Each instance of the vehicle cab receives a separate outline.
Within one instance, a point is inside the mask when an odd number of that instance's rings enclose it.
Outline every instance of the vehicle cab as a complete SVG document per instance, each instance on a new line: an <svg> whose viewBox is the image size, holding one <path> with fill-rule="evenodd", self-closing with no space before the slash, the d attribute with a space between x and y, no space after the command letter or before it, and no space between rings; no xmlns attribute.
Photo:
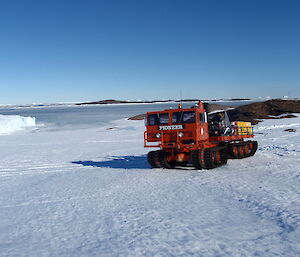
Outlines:
<svg viewBox="0 0 300 257"><path fill-rule="evenodd" d="M145 147L177 148L192 147L209 139L207 115L203 105L201 101L192 108L183 109L180 104L177 109L172 109L156 112L148 112L145 119L146 129L144 136Z"/></svg>

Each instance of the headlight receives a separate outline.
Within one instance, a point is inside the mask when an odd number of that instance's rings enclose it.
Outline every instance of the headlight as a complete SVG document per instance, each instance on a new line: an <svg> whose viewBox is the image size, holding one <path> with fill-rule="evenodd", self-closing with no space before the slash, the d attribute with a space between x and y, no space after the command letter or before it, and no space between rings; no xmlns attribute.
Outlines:
<svg viewBox="0 0 300 257"><path fill-rule="evenodd" d="M184 135L184 133L183 132L179 132L178 135L179 137L183 137Z"/></svg>
<svg viewBox="0 0 300 257"><path fill-rule="evenodd" d="M161 134L159 133L157 133L156 136L156 138L161 138Z"/></svg>

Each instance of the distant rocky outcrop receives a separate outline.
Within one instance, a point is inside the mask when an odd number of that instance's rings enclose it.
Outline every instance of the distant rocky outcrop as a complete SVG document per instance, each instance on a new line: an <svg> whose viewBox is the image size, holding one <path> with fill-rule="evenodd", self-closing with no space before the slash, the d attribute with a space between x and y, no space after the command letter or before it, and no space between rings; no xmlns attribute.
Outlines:
<svg viewBox="0 0 300 257"><path fill-rule="evenodd" d="M128 120L143 120L145 118L146 114L141 114L128 118Z"/></svg>
<svg viewBox="0 0 300 257"><path fill-rule="evenodd" d="M218 110L227 110L228 116L231 121L248 121L253 123L251 124L257 124L260 120L265 119L275 119L290 118L297 117L291 113L300 113L300 100L288 100L275 99L262 102L256 102L251 104L243 105L233 108L232 106L228 106L216 104L205 104L205 109L206 107L207 112L210 112ZM129 118L129 120L141 120L145 118L145 114L141 114Z"/></svg>
<svg viewBox="0 0 300 257"><path fill-rule="evenodd" d="M300 113L300 100L288 100L275 99L262 102L256 102L251 104L239 106L227 112L229 117L231 121L237 120L253 122L251 123L256 124L262 119L271 119L288 118L297 117L291 113Z"/></svg>
<svg viewBox="0 0 300 257"><path fill-rule="evenodd" d="M107 100L96 101L90 102L78 103L75 105L92 105L115 104L133 104L150 103L158 103L171 102L174 100L164 100L142 101L132 101L116 100L111 99Z"/></svg>
<svg viewBox="0 0 300 257"><path fill-rule="evenodd" d="M108 99L110 100L104 100L91 102L79 103L75 104L78 105L88 105L103 104L115 104L126 103L126 101L122 101L114 100Z"/></svg>
<svg viewBox="0 0 300 257"><path fill-rule="evenodd" d="M283 131L290 132L296 132L296 129L294 129L288 128L290 129L286 129Z"/></svg>

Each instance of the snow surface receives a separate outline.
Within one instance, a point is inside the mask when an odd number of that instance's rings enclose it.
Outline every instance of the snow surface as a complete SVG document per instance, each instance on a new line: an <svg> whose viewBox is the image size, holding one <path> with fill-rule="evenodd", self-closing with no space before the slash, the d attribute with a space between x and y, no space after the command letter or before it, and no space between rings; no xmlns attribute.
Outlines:
<svg viewBox="0 0 300 257"><path fill-rule="evenodd" d="M300 152L300 117L288 119L266 120L255 127L259 148L257 154L253 157L241 160L229 160L227 165L213 170L174 169L170 170L158 169L150 169L146 159L146 153L150 150L143 148L144 121L129 121L124 119L99 126L94 124L88 128L77 127L69 128L49 130L45 128L33 131L27 130L14 134L0 137L0 168L0 256L177 256L300 256L300 170L299 166ZM296 133L284 132L284 128L296 128Z"/></svg>
<svg viewBox="0 0 300 257"><path fill-rule="evenodd" d="M21 130L27 127L31 127L35 126L35 117L24 117L17 115L0 115L0 135L9 134L10 134L16 131Z"/></svg>

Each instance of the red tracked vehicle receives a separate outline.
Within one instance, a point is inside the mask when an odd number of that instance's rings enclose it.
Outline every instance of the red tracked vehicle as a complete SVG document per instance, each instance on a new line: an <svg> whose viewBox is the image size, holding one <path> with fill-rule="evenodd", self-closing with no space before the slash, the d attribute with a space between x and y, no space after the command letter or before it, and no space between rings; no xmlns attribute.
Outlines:
<svg viewBox="0 0 300 257"><path fill-rule="evenodd" d="M254 137L252 128L250 122L230 122L228 117L226 111L220 111L207 114L206 109L200 100L193 108L183 109L180 104L178 108L155 112L148 112L146 115L146 130L144 134L144 147L159 147L161 150L151 151L148 154L148 161L153 168L173 168L177 166L192 166L198 169L212 169L220 166L226 164L228 159L239 159L249 157L254 155L257 149L257 141L245 140Z"/></svg>

